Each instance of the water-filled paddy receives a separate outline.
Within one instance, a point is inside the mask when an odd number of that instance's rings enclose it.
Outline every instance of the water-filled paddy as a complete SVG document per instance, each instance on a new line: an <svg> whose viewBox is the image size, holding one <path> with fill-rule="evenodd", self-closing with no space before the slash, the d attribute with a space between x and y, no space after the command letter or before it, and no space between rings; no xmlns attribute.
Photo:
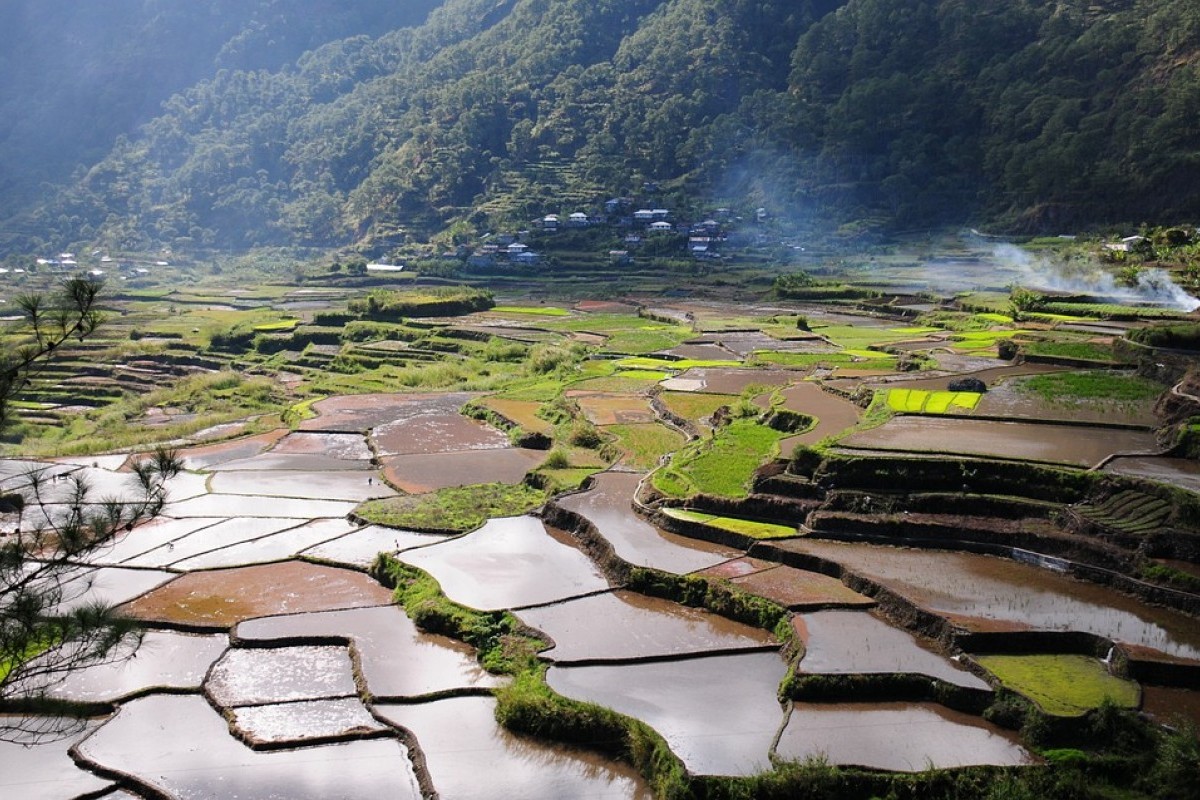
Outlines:
<svg viewBox="0 0 1200 800"><path fill-rule="evenodd" d="M280 429L272 432L215 444L182 449L179 453L188 469L195 470L210 469L216 465L232 461L237 461L252 458L270 449L284 436L288 434L287 429Z"/></svg>
<svg viewBox="0 0 1200 800"><path fill-rule="evenodd" d="M1104 472L1143 477L1177 486L1194 491L1200 491L1200 463L1194 460L1181 458L1146 456L1124 456L1113 459L1105 465Z"/></svg>
<svg viewBox="0 0 1200 800"><path fill-rule="evenodd" d="M508 448L510 443L505 433L483 422L463 416L456 409L440 413L426 413L387 423L373 430L370 436L380 456L440 453Z"/></svg>
<svg viewBox="0 0 1200 800"><path fill-rule="evenodd" d="M273 470L269 471L245 471L219 472L212 475L209 485L213 493L231 495L257 495L275 498L298 498L314 500L335 500L358 502L372 498L390 496L395 492L375 476L370 475L365 477L357 471L321 472L311 472Z"/></svg>
<svg viewBox="0 0 1200 800"><path fill-rule="evenodd" d="M425 548L403 552L400 559L430 572L437 580L448 597L467 606L483 610L509 608L550 602L606 589L608 584L595 565L576 547L573 539L566 534L548 529L538 519L531 517L490 519L483 527L468 535Z"/></svg>
<svg viewBox="0 0 1200 800"><path fill-rule="evenodd" d="M748 558L732 560L702 571L697 574L725 579L742 590L774 601L789 608L871 607L876 602L845 586L840 580L826 575Z"/></svg>
<svg viewBox="0 0 1200 800"><path fill-rule="evenodd" d="M243 542L208 552L173 563L173 569L196 570L263 563L286 559L314 545L325 542L347 533L355 526L342 519L319 519L250 541Z"/></svg>
<svg viewBox="0 0 1200 800"><path fill-rule="evenodd" d="M375 698L411 698L456 689L499 686L505 679L490 675L477 663L473 648L448 637L420 632L400 607L390 605L378 607L267 617L242 622L235 628L238 640L262 643L294 637L334 637L350 639L356 649L367 688Z"/></svg>
<svg viewBox="0 0 1200 800"><path fill-rule="evenodd" d="M932 704L888 703L854 704L828 704L796 703L778 746L779 756L799 760L822 754L833 764L862 766L898 771L917 772L932 766L938 768L983 764L1014 765L1035 763L1035 758L1017 743L1016 736L988 724L979 719Z"/></svg>
<svg viewBox="0 0 1200 800"><path fill-rule="evenodd" d="M841 442L848 447L924 452L957 453L1091 466L1116 453L1152 453L1158 450L1153 431L938 417L900 416L892 419L880 427L852 434Z"/></svg>
<svg viewBox="0 0 1200 800"><path fill-rule="evenodd" d="M1010 560L967 553L922 550L810 540L788 540L778 546L837 562L854 572L875 580L914 602L971 629L1010 630L1072 630L1088 632L1181 657L1200 660L1200 629L1194 619L1178 612L1147 605L1115 591Z"/></svg>
<svg viewBox="0 0 1200 800"><path fill-rule="evenodd" d="M562 498L557 502L561 507L579 514L595 526L602 537L612 545L618 557L637 566L647 566L679 574L706 568L740 555L740 551L690 539L658 530L636 514L631 507L631 499L641 478L637 473L610 472L595 475L593 489Z"/></svg>
<svg viewBox="0 0 1200 800"><path fill-rule="evenodd" d="M308 741L355 737L360 738L365 735L382 733L390 729L376 720L357 697L327 700L314 700L240 707L231 710L231 726L238 736L256 746L265 745L301 744Z"/></svg>
<svg viewBox="0 0 1200 800"><path fill-rule="evenodd" d="M844 398L822 389L816 383L800 382L781 391L785 408L815 417L817 421L813 429L781 441L781 453L790 453L792 448L799 444L814 444L829 436L836 435L856 424L860 418L862 409Z"/></svg>
<svg viewBox="0 0 1200 800"><path fill-rule="evenodd" d="M805 652L799 666L801 672L812 674L833 673L918 673L958 685L986 690L990 688L987 683L934 650L931 645L865 611L816 611L798 616L793 620L794 628L805 645Z"/></svg>
<svg viewBox="0 0 1200 800"><path fill-rule="evenodd" d="M488 483L519 483L529 471L538 466L546 457L546 452L530 449L507 447L451 453L437 453L384 457L381 461L384 475L390 483L409 493L423 493L449 487Z"/></svg>
<svg viewBox="0 0 1200 800"><path fill-rule="evenodd" d="M171 540L158 547L128 559L124 563L131 566L162 567L195 556L257 539L300 526L307 520L301 517L291 518L253 517L232 517Z"/></svg>
<svg viewBox="0 0 1200 800"><path fill-rule="evenodd" d="M343 517L355 508L356 502L259 495L221 494L208 494L171 505L171 513L177 517L223 515L229 517L290 517L303 520L321 517Z"/></svg>
<svg viewBox="0 0 1200 800"><path fill-rule="evenodd" d="M666 662L576 667L551 667L546 676L549 685L564 696L595 702L640 719L660 733L690 771L697 774L749 775L769 768L768 751L784 716L775 694L787 666L775 652L719 656Z"/></svg>
<svg viewBox="0 0 1200 800"><path fill-rule="evenodd" d="M112 783L77 766L67 752L67 744L55 737L48 740L23 742L0 741L0 765L6 765L0 772L0 796L17 800L55 800L97 795ZM35 728L44 724L53 730L57 721L9 717L0 714L0 726L7 727L10 723ZM101 720L87 721L73 738L79 738L97 726Z"/></svg>
<svg viewBox="0 0 1200 800"><path fill-rule="evenodd" d="M1177 726L1183 721L1200 727L1200 691L1192 689L1174 687L1142 686L1142 710L1160 722Z"/></svg>
<svg viewBox="0 0 1200 800"><path fill-rule="evenodd" d="M130 569L118 567L102 567L97 569L81 568L65 575L59 610L65 611L86 603L120 604L161 586L174 577L172 573L151 569Z"/></svg>
<svg viewBox="0 0 1200 800"><path fill-rule="evenodd" d="M317 416L300 423L301 430L363 432L400 420L409 419L426 413L443 414L452 414L475 395L467 393L445 393L441 394L368 394L331 397L317 402L311 407Z"/></svg>
<svg viewBox="0 0 1200 800"><path fill-rule="evenodd" d="M380 739L276 751L253 751L231 735L225 720L199 695L155 695L125 703L114 717L76 747L83 760L127 775L158 792L184 800L239 797L284 798L291 800L326 800L333 797L375 797L385 785L393 798L417 798L421 795L406 749L396 740Z"/></svg>
<svg viewBox="0 0 1200 800"><path fill-rule="evenodd" d="M304 555L313 558L362 567L369 566L380 552L394 552L415 547L421 547L445 541L445 536L412 532L377 526L367 526L303 551Z"/></svg>
<svg viewBox="0 0 1200 800"><path fill-rule="evenodd" d="M543 655L558 662L592 659L628 659L774 646L778 643L768 632L729 620L709 612L626 591L618 591L546 606L521 610L519 615L523 621L549 635L556 644Z"/></svg>
<svg viewBox="0 0 1200 800"><path fill-rule="evenodd" d="M267 648L231 648L213 667L205 681L205 690L217 704L228 707L352 696L357 693L349 654L345 646L328 645Z"/></svg>
<svg viewBox="0 0 1200 800"><path fill-rule="evenodd" d="M412 731L420 743L435 788L441 797L468 800L557 800L564 798L626 798L630 800L649 800L654 796L639 774L629 766L606 760L593 753L513 734L497 726L494 717L495 700L484 697L463 697L409 705L380 705L375 708L381 716Z"/></svg>
<svg viewBox="0 0 1200 800"><path fill-rule="evenodd" d="M221 655L228 645L228 637L223 634L198 635L152 630L145 633L134 658L123 658L82 668L69 674L48 692L52 697L84 702L109 702L153 688L198 689L208 669Z"/></svg>
<svg viewBox="0 0 1200 800"><path fill-rule="evenodd" d="M136 618L207 627L226 627L247 618L277 614L327 610L387 604L392 594L370 577L357 572L294 561L233 569L197 572L184 575L122 607L125 612Z"/></svg>
<svg viewBox="0 0 1200 800"><path fill-rule="evenodd" d="M225 517L195 517L180 519L174 519L161 515L140 525L131 532L120 534L113 544L102 548L94 553L91 560L97 563L115 564L127 561L182 537L224 521Z"/></svg>

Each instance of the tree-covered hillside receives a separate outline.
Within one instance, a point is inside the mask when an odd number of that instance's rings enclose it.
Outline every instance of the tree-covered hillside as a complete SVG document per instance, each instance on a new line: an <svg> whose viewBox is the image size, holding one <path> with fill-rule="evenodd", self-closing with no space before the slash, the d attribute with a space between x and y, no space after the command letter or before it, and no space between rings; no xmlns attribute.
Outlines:
<svg viewBox="0 0 1200 800"><path fill-rule="evenodd" d="M439 0L357 0L351 4L327 0L204 0L6 0L0 4L0 212L1 217L36 199L42 181L64 181L79 166L97 162L111 149L118 134L130 133L159 114L163 100L220 70L276 70L323 43L355 35L379 35L400 26L419 24Z"/></svg>
<svg viewBox="0 0 1200 800"><path fill-rule="evenodd" d="M227 68L175 95L140 132L120 139L105 158L18 228L50 231L53 242L100 241L112 247L296 244L355 246L380 254L409 238L522 225L547 212L593 211L608 197L639 194L647 183L660 187L663 203L679 209L713 203L765 204L827 224L857 219L902 225L972 221L1035 229L1195 216L1199 209L1200 11L1190 0L1066 0L1051 5L1027 0L584 0L445 0L421 27L330 41L276 70Z"/></svg>

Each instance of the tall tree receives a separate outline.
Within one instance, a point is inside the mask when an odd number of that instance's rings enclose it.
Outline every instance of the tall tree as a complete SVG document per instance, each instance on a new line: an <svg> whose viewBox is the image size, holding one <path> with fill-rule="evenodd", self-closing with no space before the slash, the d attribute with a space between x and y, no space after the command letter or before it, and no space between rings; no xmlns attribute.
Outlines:
<svg viewBox="0 0 1200 800"><path fill-rule="evenodd" d="M78 724L68 714L39 712L67 710L46 699L51 690L76 669L129 655L140 639L136 625L104 604L88 601L87 559L122 530L130 530L140 521L158 514L166 501L166 482L182 469L181 461L173 451L158 449L151 457L133 462L132 488L120 496L96 498L84 470L54 467L34 467L16 476L13 487L0 496L0 516L6 524L0 537L0 706L33 712L0 720L0 740L28 741L71 732ZM0 355L0 430L10 422L11 399L41 370L67 339L89 337L103 320L95 306L101 285L81 277L68 280L54 296L25 296L18 301L23 317L17 328L9 332Z"/></svg>

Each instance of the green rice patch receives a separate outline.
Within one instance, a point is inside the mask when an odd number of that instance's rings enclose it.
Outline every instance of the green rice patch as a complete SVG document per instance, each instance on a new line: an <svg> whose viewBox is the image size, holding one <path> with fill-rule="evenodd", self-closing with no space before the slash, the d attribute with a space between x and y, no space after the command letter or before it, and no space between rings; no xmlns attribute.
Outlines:
<svg viewBox="0 0 1200 800"><path fill-rule="evenodd" d="M617 424L605 426L603 430L616 438L615 444L624 454L623 464L641 470L650 470L656 467L663 456L675 451L685 443L685 438L676 431L658 423Z"/></svg>
<svg viewBox="0 0 1200 800"><path fill-rule="evenodd" d="M796 529L788 526L729 517L713 515L691 510L674 508L664 508L663 513L672 518L704 524L716 528L748 536L757 539L771 539L797 536Z"/></svg>
<svg viewBox="0 0 1200 800"><path fill-rule="evenodd" d="M665 494L676 497L684 497L699 493L735 498L746 497L755 470L770 457L778 453L778 440L791 434L771 429L752 419L738 419L715 431L713 437L696 442L677 452L668 465L654 473L654 486Z"/></svg>
<svg viewBox="0 0 1200 800"><path fill-rule="evenodd" d="M977 661L999 679L1006 687L1027 697L1047 713L1058 716L1079 716L1109 701L1126 708L1136 708L1140 701L1140 688L1137 683L1112 676L1100 660L1087 656L1058 654L1040 655L994 655L978 656Z"/></svg>
<svg viewBox="0 0 1200 800"><path fill-rule="evenodd" d="M283 320L267 323L257 324L251 329L257 332L288 332L292 331L298 326L300 321L295 319Z"/></svg>
<svg viewBox="0 0 1200 800"><path fill-rule="evenodd" d="M953 410L974 410L982 397L981 393L922 390L916 389L891 389L886 392L887 408L898 413L916 413L945 414Z"/></svg>
<svg viewBox="0 0 1200 800"><path fill-rule="evenodd" d="M516 516L527 513L542 504L545 499L544 491L522 484L491 483L447 488L428 494L400 496L368 501L358 506L354 513L369 523L409 530L461 533L476 529L493 517Z"/></svg>
<svg viewBox="0 0 1200 800"><path fill-rule="evenodd" d="M624 370L655 371L684 371L694 368L734 368L743 366L742 362L735 360L682 359L678 360L663 359L643 356L620 359L617 363L617 368Z"/></svg>
<svg viewBox="0 0 1200 800"><path fill-rule="evenodd" d="M571 316L571 312L565 309L551 306L494 306L489 313L502 313L557 317L564 317Z"/></svg>
<svg viewBox="0 0 1200 800"><path fill-rule="evenodd" d="M1017 391L1034 394L1047 401L1060 402L1073 400L1092 401L1110 401L1120 403L1142 402L1155 399L1166 389L1163 385L1131 373L1115 373L1105 370L1053 373L1033 376L1014 381L1013 386Z"/></svg>

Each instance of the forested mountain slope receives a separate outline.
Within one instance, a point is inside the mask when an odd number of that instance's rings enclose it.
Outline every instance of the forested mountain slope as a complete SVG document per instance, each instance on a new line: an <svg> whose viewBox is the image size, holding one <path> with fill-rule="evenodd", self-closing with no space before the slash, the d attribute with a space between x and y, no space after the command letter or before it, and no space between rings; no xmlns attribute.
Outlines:
<svg viewBox="0 0 1200 800"><path fill-rule="evenodd" d="M765 203L824 224L865 218L902 225L982 220L1031 229L1195 216L1200 209L1200 8L1188 0L1011 0L565 0L446 0L421 27L331 41L277 71L228 69L177 94L140 133L121 139L105 158L29 221L67 240L98 239L114 247L276 244L355 245L379 253L413 235L523 225L543 213L591 209L608 197L639 193L646 182L656 183L674 208L717 202Z"/></svg>
<svg viewBox="0 0 1200 800"><path fill-rule="evenodd" d="M35 198L41 181L65 180L76 167L101 160L121 133L130 133L159 114L163 100L220 70L279 69L320 44L354 35L378 36L399 26L420 24L439 0L360 0L350 3L327 0L204 0L3 0L0 9L0 217Z"/></svg>

